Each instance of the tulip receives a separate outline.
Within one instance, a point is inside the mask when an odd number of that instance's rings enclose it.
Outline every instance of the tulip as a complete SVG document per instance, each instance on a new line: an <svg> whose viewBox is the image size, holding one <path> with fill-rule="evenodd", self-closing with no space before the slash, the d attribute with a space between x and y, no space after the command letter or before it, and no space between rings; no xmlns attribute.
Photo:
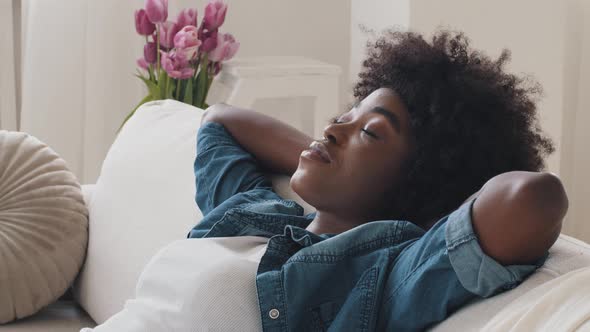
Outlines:
<svg viewBox="0 0 590 332"><path fill-rule="evenodd" d="M181 28L187 26L197 26L197 11L194 9L183 9L179 14L177 20L177 25Z"/></svg>
<svg viewBox="0 0 590 332"><path fill-rule="evenodd" d="M139 67L147 71L149 66L145 59L143 58L139 58L136 62L138 66Z"/></svg>
<svg viewBox="0 0 590 332"><path fill-rule="evenodd" d="M202 52L209 52L213 50L217 47L218 34L217 30L209 31L205 29L201 29L200 31L199 29L199 38L202 42L202 44L200 50Z"/></svg>
<svg viewBox="0 0 590 332"><path fill-rule="evenodd" d="M145 0L145 10L149 19L153 23L160 23L165 22L168 16L168 0Z"/></svg>
<svg viewBox="0 0 590 332"><path fill-rule="evenodd" d="M157 60L157 48L156 43L152 42L148 42L144 47L144 58L147 63L151 64L155 64Z"/></svg>
<svg viewBox="0 0 590 332"><path fill-rule="evenodd" d="M137 33L141 35L146 36L151 35L155 30L155 25L151 22L147 16L146 12L144 9L140 9L142 10L135 11L135 25Z"/></svg>
<svg viewBox="0 0 590 332"><path fill-rule="evenodd" d="M196 46L200 46L201 42L198 37L198 31L196 27L190 25L182 28L174 37L174 47L179 48L186 48Z"/></svg>
<svg viewBox="0 0 590 332"><path fill-rule="evenodd" d="M198 46L193 46L195 47L191 47L180 49L176 49L176 52L183 55L181 56L188 61L192 61L196 59L198 54Z"/></svg>
<svg viewBox="0 0 590 332"><path fill-rule="evenodd" d="M210 0L205 9L204 24L207 29L213 30L219 28L224 22L227 10L227 4L224 3L223 0Z"/></svg>
<svg viewBox="0 0 590 332"><path fill-rule="evenodd" d="M210 61L215 62L226 61L230 59L235 55L238 50L240 45L231 34L227 34L219 33L217 40L217 46L214 50L209 53L208 58Z"/></svg>
<svg viewBox="0 0 590 332"><path fill-rule="evenodd" d="M187 60L181 52L172 51L168 53L161 51L161 61L162 67L167 73L170 77L178 79L186 79L191 78L194 74L194 68L191 67Z"/></svg>
<svg viewBox="0 0 590 332"><path fill-rule="evenodd" d="M213 63L213 74L214 76L218 75L218 74L221 70L222 69L222 65L221 62L217 62Z"/></svg>
<svg viewBox="0 0 590 332"><path fill-rule="evenodd" d="M171 49L174 45L174 38L178 31L178 27L175 22L168 21L163 23L159 26L160 40L160 46L166 49Z"/></svg>
<svg viewBox="0 0 590 332"><path fill-rule="evenodd" d="M196 26L186 26L176 34L174 38L174 44L177 53L182 53L183 58L189 61L196 59L201 42L198 38L198 34Z"/></svg>

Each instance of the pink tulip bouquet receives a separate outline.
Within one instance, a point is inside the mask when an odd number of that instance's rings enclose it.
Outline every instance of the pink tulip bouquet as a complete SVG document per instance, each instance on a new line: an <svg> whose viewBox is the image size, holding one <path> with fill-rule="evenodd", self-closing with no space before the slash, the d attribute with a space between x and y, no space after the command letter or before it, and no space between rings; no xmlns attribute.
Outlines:
<svg viewBox="0 0 590 332"><path fill-rule="evenodd" d="M148 90L148 94L125 119L123 124L133 115L136 109L144 103L155 100L172 98L201 108L207 108L205 101L214 77L220 72L223 62L232 58L238 50L240 45L231 34L218 32L219 28L224 22L228 6L221 0L210 0L206 6L204 16L199 26L197 20L197 11L193 9L185 9L181 11L175 21L168 20L168 0L145 0L145 8L135 11L135 26L138 34L145 37L146 43L143 50L143 57L137 60L137 65L142 69L136 76L146 84Z"/></svg>

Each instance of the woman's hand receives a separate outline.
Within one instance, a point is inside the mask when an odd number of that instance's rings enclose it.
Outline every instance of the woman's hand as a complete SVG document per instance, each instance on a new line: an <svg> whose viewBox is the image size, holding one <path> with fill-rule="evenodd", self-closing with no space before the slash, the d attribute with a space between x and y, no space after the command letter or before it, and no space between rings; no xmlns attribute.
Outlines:
<svg viewBox="0 0 590 332"><path fill-rule="evenodd" d="M291 176L297 169L301 152L309 147L313 139L297 129L271 117L251 110L241 109L225 104L220 103L209 106L201 119L201 124L208 122L216 122L222 124L243 148L254 156L268 172L287 175Z"/></svg>
<svg viewBox="0 0 590 332"><path fill-rule="evenodd" d="M472 223L482 248L487 255L504 265L519 264L528 264L542 257L549 248L553 245L560 233L563 219L568 209L568 199L560 179L552 173L545 173L516 171L501 174L488 181L481 189L472 209Z"/></svg>

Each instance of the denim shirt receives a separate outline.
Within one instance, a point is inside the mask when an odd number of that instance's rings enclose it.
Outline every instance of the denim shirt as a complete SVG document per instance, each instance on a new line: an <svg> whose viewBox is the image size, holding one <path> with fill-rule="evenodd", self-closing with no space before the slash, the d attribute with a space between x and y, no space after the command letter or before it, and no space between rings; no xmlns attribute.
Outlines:
<svg viewBox="0 0 590 332"><path fill-rule="evenodd" d="M471 211L474 200L465 203L455 211L441 219L427 232L410 222L397 220L379 220L363 224L340 234L315 234L305 230L316 214L304 215L302 207L294 201L281 198L273 191L271 182L261 169L253 156L242 148L221 124L207 121L199 130L197 137L197 154L194 165L197 192L196 201L204 217L188 234L189 238L248 236L261 236L269 238L267 249L260 261L255 279L263 331L418 331L430 327L444 319L464 304L478 297L488 297L516 286L545 261L547 255L530 265L502 266L483 252L472 227Z"/></svg>

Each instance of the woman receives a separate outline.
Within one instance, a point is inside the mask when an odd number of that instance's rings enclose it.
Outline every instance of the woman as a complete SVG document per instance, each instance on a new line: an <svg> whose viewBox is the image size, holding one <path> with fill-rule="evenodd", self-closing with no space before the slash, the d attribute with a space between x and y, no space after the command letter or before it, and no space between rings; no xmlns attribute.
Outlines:
<svg viewBox="0 0 590 332"><path fill-rule="evenodd" d="M516 286L546 260L547 252L558 236L569 203L559 178L549 173L541 173L543 157L553 151L552 144L537 127L535 98L540 88L535 84L503 71L510 54L506 51L495 61L470 48L464 34L438 31L430 43L416 33L389 31L372 44L353 92L358 102L348 111L338 116L324 129L324 137L316 140L283 123L260 114L221 104L211 106L205 113L199 133L195 170L197 185L196 200L205 218L188 234L192 238L244 236L249 235L269 238L256 273L257 304L260 309L260 326L265 330L323 330L344 331L379 330L422 330L438 322L475 297L487 297ZM291 188L318 211L307 216L296 202L281 199L274 191L265 173L289 174Z"/></svg>

